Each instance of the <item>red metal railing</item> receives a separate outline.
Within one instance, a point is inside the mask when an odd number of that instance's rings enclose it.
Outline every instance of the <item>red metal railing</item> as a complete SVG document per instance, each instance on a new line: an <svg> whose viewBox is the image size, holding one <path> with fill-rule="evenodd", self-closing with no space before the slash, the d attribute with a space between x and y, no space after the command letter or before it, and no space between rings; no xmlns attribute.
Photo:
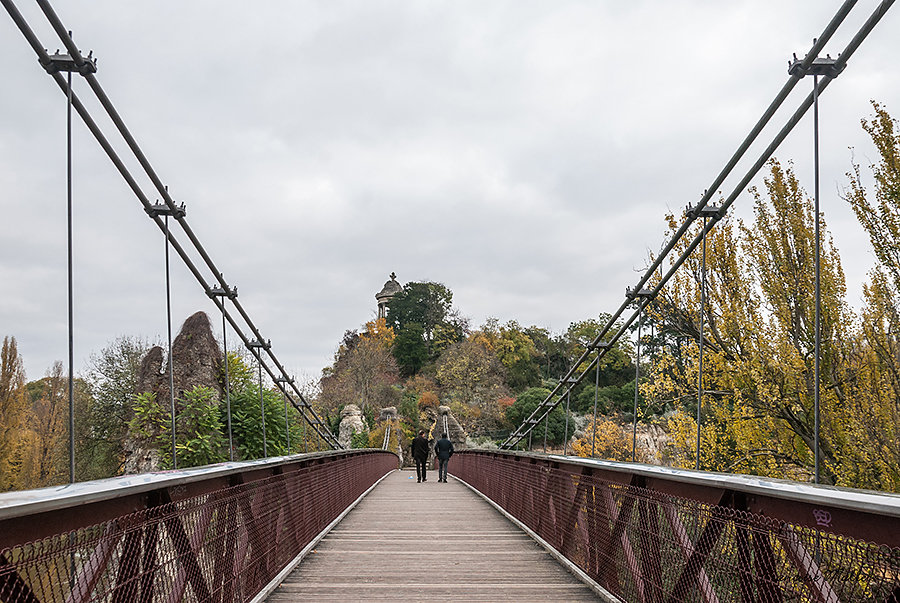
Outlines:
<svg viewBox="0 0 900 603"><path fill-rule="evenodd" d="M900 496L817 486L745 476L691 472L640 465L511 452L463 451L450 463L450 472L470 484L536 533L610 593L627 602L807 602L900 601Z"/></svg>
<svg viewBox="0 0 900 603"><path fill-rule="evenodd" d="M398 466L396 455L378 450L317 453L249 463L230 463L191 470L133 476L63 487L0 495L0 600L6 603L64 601L148 602L153 601L247 601L260 591L326 527L377 480Z"/></svg>

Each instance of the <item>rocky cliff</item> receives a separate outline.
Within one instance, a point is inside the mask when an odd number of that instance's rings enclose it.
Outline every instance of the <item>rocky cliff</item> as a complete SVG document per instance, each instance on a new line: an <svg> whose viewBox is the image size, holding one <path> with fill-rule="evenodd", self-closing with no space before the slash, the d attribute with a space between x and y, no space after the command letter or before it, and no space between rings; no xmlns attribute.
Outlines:
<svg viewBox="0 0 900 603"><path fill-rule="evenodd" d="M183 324L172 345L173 377L175 395L176 415L180 408L180 400L184 392L199 386L208 387L215 391L218 399L222 398L223 355L213 334L209 318L204 312L200 311L189 317ZM169 408L169 383L168 364L163 347L154 346L142 360L138 376L137 393L155 393L157 402ZM157 453L130 438L125 443L126 456L125 463L125 473L138 473L159 470L159 459Z"/></svg>

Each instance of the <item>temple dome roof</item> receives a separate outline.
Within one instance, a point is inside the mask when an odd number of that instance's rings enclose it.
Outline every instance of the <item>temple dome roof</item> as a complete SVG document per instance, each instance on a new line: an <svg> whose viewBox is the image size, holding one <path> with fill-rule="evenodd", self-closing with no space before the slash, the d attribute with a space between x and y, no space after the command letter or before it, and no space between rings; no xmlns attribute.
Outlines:
<svg viewBox="0 0 900 603"><path fill-rule="evenodd" d="M381 291L375 295L376 299L380 301L383 299L389 299L398 293L402 291L402 286L396 281L396 276L393 272L390 279L384 285Z"/></svg>

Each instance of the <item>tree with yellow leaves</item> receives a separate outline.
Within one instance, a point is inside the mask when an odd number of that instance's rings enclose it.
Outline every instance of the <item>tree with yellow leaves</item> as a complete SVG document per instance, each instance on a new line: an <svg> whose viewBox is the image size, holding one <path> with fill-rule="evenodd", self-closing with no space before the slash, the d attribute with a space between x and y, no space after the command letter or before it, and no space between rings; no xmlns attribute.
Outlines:
<svg viewBox="0 0 900 603"><path fill-rule="evenodd" d="M390 326L388 326L385 317L378 317L376 320L367 322L365 326L366 329L364 333L360 334L360 338L376 343L385 349L390 350L394 343L396 337L394 329Z"/></svg>
<svg viewBox="0 0 900 603"><path fill-rule="evenodd" d="M366 331L360 334L348 330L336 355L334 365L325 371L321 383L321 394L317 402L327 412L338 410L348 403L356 403L364 413L371 409L398 404L399 394L392 387L399 379L397 364L390 351L395 339L393 329L386 324L383 317L366 324Z"/></svg>
<svg viewBox="0 0 900 603"><path fill-rule="evenodd" d="M436 365L436 380L441 388L441 399L446 401L466 430L472 432L494 431L503 424L503 412L498 403L499 399L509 396L504 382L505 370L492 348L476 334L468 339L453 345L442 354Z"/></svg>
<svg viewBox="0 0 900 603"><path fill-rule="evenodd" d="M25 374L22 360L19 354L15 337L7 337L3 339L2 349L0 349L0 492L16 488L18 484L20 467L22 461L20 448L23 444L24 430L27 417L27 402L25 392Z"/></svg>
<svg viewBox="0 0 900 603"><path fill-rule="evenodd" d="M631 442L626 438L622 428L619 424L599 417L596 422L592 421L585 429L582 436L573 439L572 448L574 454L581 457L594 457L611 460L624 461L630 461L632 457Z"/></svg>
<svg viewBox="0 0 900 603"><path fill-rule="evenodd" d="M68 431L68 387L62 363L57 361L53 365L44 379L28 384L27 389L32 395L31 410L28 417L29 446L27 447L30 469L27 475L23 475L23 482L30 488L42 487L66 482L68 455L66 448Z"/></svg>
<svg viewBox="0 0 900 603"><path fill-rule="evenodd" d="M813 449L814 327L814 219L811 201L801 188L792 170L772 160L764 182L765 194L754 189L754 222L747 224L723 220L707 237L707 302L704 308L704 374L701 422L701 468L796 476L812 470ZM669 349L661 355L645 388L645 396L667 396L682 408L673 421L676 445L681 449L680 462L687 467L696 463L696 410L698 388L701 257L695 253L689 258L684 269L672 279L654 305L651 315L669 335ZM822 244L822 427L819 440L823 476L837 482L840 464L838 449L844 445L846 396L842 384L848 368L842 351L847 337L844 326L854 320L844 301L845 283L837 251L827 234Z"/></svg>
<svg viewBox="0 0 900 603"><path fill-rule="evenodd" d="M873 199L864 185L860 165L855 165L849 174L850 186L847 199L870 238L878 262L864 291L865 306L862 311L859 334L851 352L854 363L860 369L848 379L848 412L853 416L858 427L848 433L848 445L858 453L854 463L847 463L846 469L862 487L900 490L900 392L900 128L883 105L873 101L874 117L870 120L862 119L862 126L871 138L879 154L879 162L870 166L875 180Z"/></svg>
<svg viewBox="0 0 900 603"><path fill-rule="evenodd" d="M476 341L492 350L504 368L504 379L508 387L514 392L521 392L528 388L540 385L541 379L537 348L533 340L519 324L512 319L501 326L497 318L489 318L481 328L469 336L470 341Z"/></svg>

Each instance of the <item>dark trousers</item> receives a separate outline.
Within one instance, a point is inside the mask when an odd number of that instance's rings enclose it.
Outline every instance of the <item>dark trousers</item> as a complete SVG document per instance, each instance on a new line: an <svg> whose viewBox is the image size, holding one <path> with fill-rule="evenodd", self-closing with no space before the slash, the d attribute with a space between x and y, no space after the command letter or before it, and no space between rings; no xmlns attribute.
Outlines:
<svg viewBox="0 0 900 603"><path fill-rule="evenodd" d="M447 475L447 466L449 459L444 459L438 458L439 466L438 468L439 472L439 481L446 481Z"/></svg>
<svg viewBox="0 0 900 603"><path fill-rule="evenodd" d="M417 474L417 478L421 481L426 479L427 459L422 459L415 457L416 468Z"/></svg>

